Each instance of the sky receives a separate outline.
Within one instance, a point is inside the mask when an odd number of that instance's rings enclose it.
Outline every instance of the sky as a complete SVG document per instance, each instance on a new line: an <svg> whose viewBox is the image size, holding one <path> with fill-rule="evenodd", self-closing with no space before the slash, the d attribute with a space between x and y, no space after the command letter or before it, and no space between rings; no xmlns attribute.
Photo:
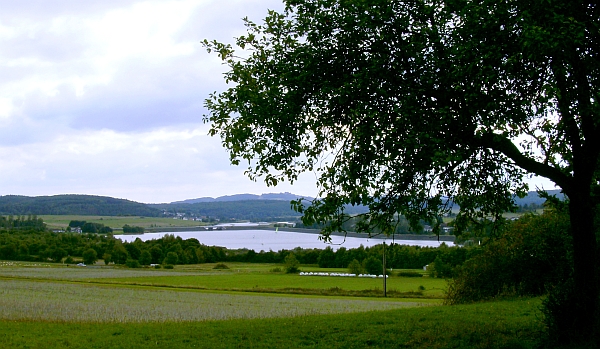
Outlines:
<svg viewBox="0 0 600 349"><path fill-rule="evenodd" d="M281 0L164 0L160 1L130 0L0 0L0 191L0 195L17 195L36 196L66 194L83 194L109 196L147 203L161 203L195 198L250 193L254 194L287 192L310 197L317 196L314 173L305 174L291 187L288 182L269 188L262 181L253 182L243 175L245 167L230 166L228 154L222 147L219 138L207 136L209 125L203 123L204 101L211 92L224 90L226 86L222 75L226 69L215 54L208 54L200 42L204 39L233 43L234 38L244 34L243 16L259 23L267 14L268 9L283 10Z"/></svg>
<svg viewBox="0 0 600 349"><path fill-rule="evenodd" d="M299 195L316 196L315 177L308 174L291 187L288 183L268 188L262 181L253 182L243 174L245 166L230 166L228 154L221 146L220 138L208 136L208 126L201 120L206 111L203 104L209 93L226 89L222 74L226 69L215 54L208 54L200 42L204 39L233 43L233 38L244 34L243 16L259 22L267 15L268 9L281 10L283 6L280 0L184 0L180 1L80 0L36 0L18 1L0 0L2 10L0 14L0 195L20 195L35 196L65 194L84 194L108 196L148 203L169 202L186 199L248 193L292 192Z"/></svg>

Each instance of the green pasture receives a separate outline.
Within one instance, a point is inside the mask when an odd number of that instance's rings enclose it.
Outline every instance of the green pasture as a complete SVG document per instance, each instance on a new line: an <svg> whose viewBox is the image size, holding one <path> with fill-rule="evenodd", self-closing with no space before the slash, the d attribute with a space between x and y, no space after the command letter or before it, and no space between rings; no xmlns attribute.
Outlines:
<svg viewBox="0 0 600 349"><path fill-rule="evenodd" d="M262 290L309 289L324 289L339 288L343 290L383 290L383 278L376 279L352 277L315 276L300 276L296 274L253 274L232 272L228 273L203 275L153 276L138 276L134 277L94 279L98 282L118 283L139 285L184 287L213 290L233 290L238 291L251 290ZM421 285L425 288L423 292L424 296L434 298L442 298L446 283L443 279L424 278L390 277L386 281L388 291L407 292L418 292Z"/></svg>
<svg viewBox="0 0 600 349"><path fill-rule="evenodd" d="M153 217L125 216L92 216L70 215L42 215L40 216L50 229L65 229L71 220L77 220L103 224L113 229L122 229L123 225L138 226L146 228L192 227L206 225L206 223L169 218Z"/></svg>
<svg viewBox="0 0 600 349"><path fill-rule="evenodd" d="M377 290L376 295L383 292L383 278L371 278L324 276L301 276L297 274L286 274L282 272L271 272L275 268L284 268L277 264L227 263L230 269L213 269L215 264L206 264L179 266L172 270L148 268L134 269L97 266L85 268L47 263L5 262L0 264L0 277L46 280L63 280L92 282L96 284L111 284L182 288L219 291L281 292L291 291L295 293L318 294L317 290L326 290L335 289L341 292L350 291ZM403 277L393 276L386 280L388 293L420 293L419 297L441 299L447 284L446 280L426 277ZM347 272L343 269L328 269L308 266L300 268L307 271L332 272Z"/></svg>

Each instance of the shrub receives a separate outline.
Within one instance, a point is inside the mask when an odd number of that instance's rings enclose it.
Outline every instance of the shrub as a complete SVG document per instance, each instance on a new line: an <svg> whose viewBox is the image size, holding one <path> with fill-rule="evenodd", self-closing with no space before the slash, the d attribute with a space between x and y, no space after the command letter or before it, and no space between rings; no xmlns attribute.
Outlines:
<svg viewBox="0 0 600 349"><path fill-rule="evenodd" d="M177 253L175 252L168 252L164 261L164 265L165 264L173 265L178 263L179 257Z"/></svg>
<svg viewBox="0 0 600 349"><path fill-rule="evenodd" d="M65 260L64 259L64 263L69 264L73 264L74 262L73 258L71 256L67 256Z"/></svg>
<svg viewBox="0 0 600 349"><path fill-rule="evenodd" d="M280 267L277 267L270 269L270 272L278 273L283 271L282 270Z"/></svg>
<svg viewBox="0 0 600 349"><path fill-rule="evenodd" d="M363 266L361 264L357 259L354 259L349 263L348 268L350 273L358 275L359 274L363 274L364 272Z"/></svg>
<svg viewBox="0 0 600 349"><path fill-rule="evenodd" d="M216 264L213 268L214 269L230 269L226 264L222 263L220 263Z"/></svg>
<svg viewBox="0 0 600 349"><path fill-rule="evenodd" d="M378 259L372 256L370 257L369 257L363 261L363 268L368 274L379 275L383 273L383 267L382 262Z"/></svg>
<svg viewBox="0 0 600 349"><path fill-rule="evenodd" d="M423 277L423 274L419 273L420 272L408 271L402 271L398 273L398 276L403 277Z"/></svg>
<svg viewBox="0 0 600 349"><path fill-rule="evenodd" d="M159 264L157 264L153 266L155 267L153 268L157 269L161 269L161 265Z"/></svg>
<svg viewBox="0 0 600 349"><path fill-rule="evenodd" d="M174 266L170 264L167 264L162 267L165 269L174 269Z"/></svg>
<svg viewBox="0 0 600 349"><path fill-rule="evenodd" d="M127 259L126 263L125 263L127 267L132 268L140 268L141 266L138 260L132 259Z"/></svg>
<svg viewBox="0 0 600 349"><path fill-rule="evenodd" d="M94 249L90 248L85 251L84 251L82 256L83 258L83 263L87 265L93 265L97 260L97 253Z"/></svg>
<svg viewBox="0 0 600 349"><path fill-rule="evenodd" d="M286 273L297 273L300 271L299 266L299 261L298 261L293 253L289 253L285 258L284 261Z"/></svg>
<svg viewBox="0 0 600 349"><path fill-rule="evenodd" d="M498 239L489 242L482 253L466 261L461 267L457 268L457 276L449 283L446 302L452 304L472 302L489 299L504 295L537 296L544 294L551 288L562 283L570 278L572 267L571 251L572 247L571 239L568 233L569 227L569 219L567 214L552 210L548 210L540 216L527 215L509 225Z"/></svg>

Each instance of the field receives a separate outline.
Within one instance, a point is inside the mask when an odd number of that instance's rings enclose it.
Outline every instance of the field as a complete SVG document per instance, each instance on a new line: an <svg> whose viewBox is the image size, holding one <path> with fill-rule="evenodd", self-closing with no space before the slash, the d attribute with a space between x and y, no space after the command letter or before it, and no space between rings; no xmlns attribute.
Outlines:
<svg viewBox="0 0 600 349"><path fill-rule="evenodd" d="M425 287L424 298L357 297L275 293L269 290L281 292L291 288L315 290L334 288L353 290L381 288L381 279L369 279L288 275L270 271L274 265L231 264L229 270L214 270L211 265L177 267L173 270L127 269L100 267L81 268L32 263L0 262L0 348L47 348L49 342L53 348L358 348L370 347L441 348L531 348L544 327L540 324L539 299L517 299L463 306L441 306L440 299L445 282L437 279L393 277L388 279L388 288L415 291L420 286Z"/></svg>
<svg viewBox="0 0 600 349"><path fill-rule="evenodd" d="M49 229L65 229L71 220L77 220L95 223L99 223L109 227L115 230L120 230L124 225L137 226L147 228L192 227L205 225L207 224L201 222L168 218L156 217L120 216L101 216L59 215L39 215L47 225Z"/></svg>

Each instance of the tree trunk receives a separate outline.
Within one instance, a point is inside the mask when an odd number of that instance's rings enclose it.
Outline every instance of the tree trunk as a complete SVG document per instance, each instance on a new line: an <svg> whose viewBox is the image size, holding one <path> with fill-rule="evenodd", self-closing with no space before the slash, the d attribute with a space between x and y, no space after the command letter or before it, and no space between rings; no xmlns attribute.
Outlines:
<svg viewBox="0 0 600 349"><path fill-rule="evenodd" d="M574 265L574 299L575 309L572 309L573 315L573 321L569 329L564 329L576 337L570 340L580 340L593 339L598 316L598 270L596 254L597 250L597 245L594 226L593 206L589 191L582 190L569 196L569 208L573 241Z"/></svg>

